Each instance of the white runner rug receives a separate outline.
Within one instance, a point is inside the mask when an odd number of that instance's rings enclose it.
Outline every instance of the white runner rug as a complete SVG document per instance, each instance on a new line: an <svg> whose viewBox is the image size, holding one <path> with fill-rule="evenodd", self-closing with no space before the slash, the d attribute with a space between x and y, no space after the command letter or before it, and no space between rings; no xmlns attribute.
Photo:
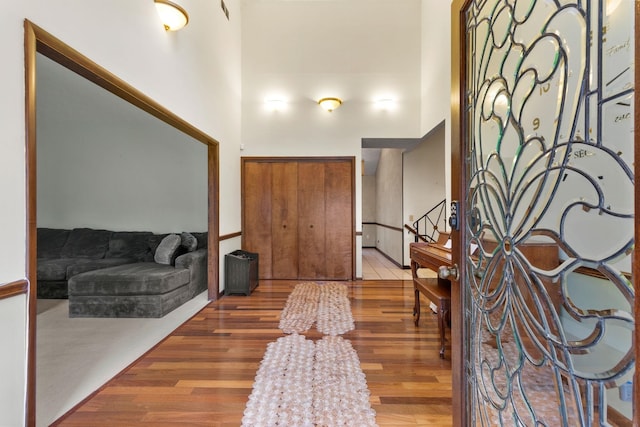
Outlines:
<svg viewBox="0 0 640 427"><path fill-rule="evenodd" d="M321 284L309 282L298 284L291 293L281 314L279 328L288 335L268 344L265 355L260 365L242 420L242 427L285 426L290 427L337 426L376 427L375 412L371 407L369 399L370 395L357 353L349 342L338 335L354 330L355 326L348 297L348 286L334 282ZM318 331L325 335L321 340L314 342L299 334L310 329L315 322Z"/></svg>
<svg viewBox="0 0 640 427"><path fill-rule="evenodd" d="M350 331L355 328L348 296L348 286L336 282L322 283L307 282L298 284L289 296L281 315L279 326L285 333L301 333L310 329L315 322L318 331L327 335L340 335Z"/></svg>
<svg viewBox="0 0 640 427"><path fill-rule="evenodd" d="M363 427L376 426L375 411L371 408L369 400L370 393L356 352L349 341L337 336L326 336L316 343L300 335L294 333L269 344L255 379L254 386L242 418L242 426L249 427L276 426L308 427L317 426L344 426Z"/></svg>

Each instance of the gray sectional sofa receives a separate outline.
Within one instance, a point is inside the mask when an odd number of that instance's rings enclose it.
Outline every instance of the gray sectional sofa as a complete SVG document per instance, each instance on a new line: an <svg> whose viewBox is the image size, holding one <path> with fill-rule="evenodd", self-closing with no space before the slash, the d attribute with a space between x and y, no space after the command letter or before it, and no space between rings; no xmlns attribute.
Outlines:
<svg viewBox="0 0 640 427"><path fill-rule="evenodd" d="M81 228L70 230L39 228L37 250L37 280L38 298L68 298L70 317L162 317L207 288L207 233L156 234L149 232L122 232Z"/></svg>

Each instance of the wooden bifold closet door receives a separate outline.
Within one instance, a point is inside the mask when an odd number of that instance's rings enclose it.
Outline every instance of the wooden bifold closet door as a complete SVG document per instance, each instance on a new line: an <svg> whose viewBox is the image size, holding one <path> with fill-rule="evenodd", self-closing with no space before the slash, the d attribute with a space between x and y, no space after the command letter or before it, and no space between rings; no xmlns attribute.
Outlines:
<svg viewBox="0 0 640 427"><path fill-rule="evenodd" d="M352 280L354 267L354 158L242 158L242 184L243 250L259 253L259 274L261 279Z"/></svg>

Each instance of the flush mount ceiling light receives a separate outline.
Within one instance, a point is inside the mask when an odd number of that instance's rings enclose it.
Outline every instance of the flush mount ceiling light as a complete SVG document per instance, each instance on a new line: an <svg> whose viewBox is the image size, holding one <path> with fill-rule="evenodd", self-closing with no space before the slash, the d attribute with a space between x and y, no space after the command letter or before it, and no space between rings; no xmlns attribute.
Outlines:
<svg viewBox="0 0 640 427"><path fill-rule="evenodd" d="M166 30L169 31L176 31L186 26L189 20L189 17L185 9L173 2L168 0L155 0L156 9Z"/></svg>
<svg viewBox="0 0 640 427"><path fill-rule="evenodd" d="M327 111L331 112L332 111L337 108L342 104L342 100L338 98L332 97L326 97L328 98L323 98L319 100L318 99L318 104Z"/></svg>

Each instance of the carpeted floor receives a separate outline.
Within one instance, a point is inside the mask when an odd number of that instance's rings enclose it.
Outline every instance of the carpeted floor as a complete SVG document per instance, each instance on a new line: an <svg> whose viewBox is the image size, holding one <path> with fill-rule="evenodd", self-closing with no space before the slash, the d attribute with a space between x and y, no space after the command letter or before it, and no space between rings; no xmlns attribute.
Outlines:
<svg viewBox="0 0 640 427"><path fill-rule="evenodd" d="M160 319L142 318L68 318L68 300L37 300L37 328L36 427L49 425L147 351L208 304L207 293L204 292Z"/></svg>

